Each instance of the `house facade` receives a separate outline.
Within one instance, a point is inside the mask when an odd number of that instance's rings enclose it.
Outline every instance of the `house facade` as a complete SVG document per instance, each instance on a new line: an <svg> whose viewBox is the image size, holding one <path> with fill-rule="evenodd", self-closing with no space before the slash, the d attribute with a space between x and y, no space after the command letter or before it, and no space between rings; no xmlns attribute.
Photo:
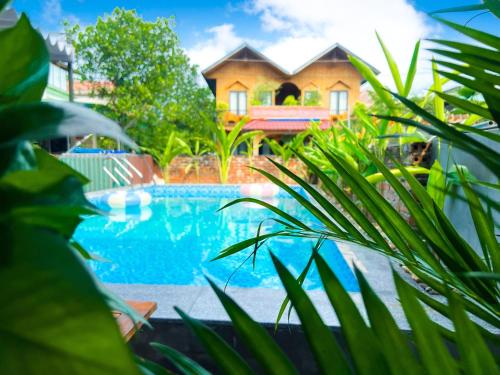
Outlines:
<svg viewBox="0 0 500 375"><path fill-rule="evenodd" d="M230 122L243 116L249 118L244 130L262 130L269 136L292 135L306 129L311 120L319 121L324 126L329 126L333 117L348 117L360 95L360 87L364 80L362 76L350 62L348 56L353 54L337 43L304 64L293 72L287 71L248 44L244 44L207 68L202 73L218 104L223 104L233 116L227 116ZM365 62L376 75L379 71Z"/></svg>

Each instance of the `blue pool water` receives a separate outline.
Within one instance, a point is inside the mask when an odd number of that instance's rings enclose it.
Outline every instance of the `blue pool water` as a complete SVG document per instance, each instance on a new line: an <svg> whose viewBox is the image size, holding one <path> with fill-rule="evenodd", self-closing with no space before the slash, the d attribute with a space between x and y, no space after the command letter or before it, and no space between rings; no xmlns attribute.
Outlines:
<svg viewBox="0 0 500 375"><path fill-rule="evenodd" d="M239 196L239 188L235 186L159 186L146 189L154 196L150 206L130 212L112 211L108 217L90 217L79 226L74 238L89 251L109 261L105 262L90 262L92 268L102 281L110 283L196 285L206 285L205 274L221 285L226 282L235 269L239 268L229 281L229 286L248 287L282 288L269 255L269 250L276 254L292 273L298 275L307 264L315 240L283 238L272 239L259 249L254 271L251 260L242 265L253 248L220 260L210 261L225 247L255 236L260 222L275 215L270 211L255 206L241 204L216 212L222 206ZM327 240L320 251L348 291L358 291L358 286L351 270L333 242ZM283 192L272 203L289 213L309 222L314 222L296 202ZM321 284L317 271L313 266L303 286L309 290L320 289ZM262 232L270 232L276 224L268 219L262 227Z"/></svg>

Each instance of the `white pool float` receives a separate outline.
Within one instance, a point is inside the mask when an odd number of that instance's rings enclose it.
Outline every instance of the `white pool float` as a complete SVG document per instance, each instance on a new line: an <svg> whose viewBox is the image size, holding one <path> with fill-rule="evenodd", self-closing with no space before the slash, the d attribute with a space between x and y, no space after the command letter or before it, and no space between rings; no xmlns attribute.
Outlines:
<svg viewBox="0 0 500 375"><path fill-rule="evenodd" d="M124 190L111 193L105 197L105 203L110 207L114 209L124 209L128 207L143 207L147 206L151 203L152 199L151 194L142 190L136 191L128 191Z"/></svg>
<svg viewBox="0 0 500 375"><path fill-rule="evenodd" d="M277 196L280 190L278 186L270 183L257 183L253 184L247 184L241 185L240 189L240 193L245 197L260 198L271 198Z"/></svg>
<svg viewBox="0 0 500 375"><path fill-rule="evenodd" d="M137 207L133 209L115 209L110 212L109 216L109 220L115 222L126 222L135 221L140 222L149 220L152 216L153 213L150 207Z"/></svg>

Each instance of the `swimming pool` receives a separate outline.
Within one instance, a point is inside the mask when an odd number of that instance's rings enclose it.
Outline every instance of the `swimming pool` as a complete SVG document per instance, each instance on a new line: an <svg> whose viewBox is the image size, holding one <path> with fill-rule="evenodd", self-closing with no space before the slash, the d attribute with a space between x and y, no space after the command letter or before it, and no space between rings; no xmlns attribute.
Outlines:
<svg viewBox="0 0 500 375"><path fill-rule="evenodd" d="M307 264L314 241L309 239L275 238L259 249L254 270L251 260L242 264L254 248L211 262L221 249L245 239L255 236L260 222L275 215L271 212L258 206L241 204L216 212L221 207L232 200L241 196L239 185L167 185L145 187L154 199L149 206L131 211L112 210L109 216L98 216L87 218L77 229L74 238L89 251L107 260L103 262L90 261L90 265L100 279L107 283L187 285L207 285L204 274L222 285L230 278L229 285L240 287L281 288L281 284L270 259L269 250L273 251L288 268L297 276ZM348 291L358 291L357 283L353 274L334 242L326 241L320 251ZM280 192L272 203L291 214L311 223L313 219L285 192ZM316 269L312 267L303 288L310 290L321 289L321 283ZM262 226L262 232L269 232L276 224L268 219ZM92 197L93 201L99 205L99 197Z"/></svg>

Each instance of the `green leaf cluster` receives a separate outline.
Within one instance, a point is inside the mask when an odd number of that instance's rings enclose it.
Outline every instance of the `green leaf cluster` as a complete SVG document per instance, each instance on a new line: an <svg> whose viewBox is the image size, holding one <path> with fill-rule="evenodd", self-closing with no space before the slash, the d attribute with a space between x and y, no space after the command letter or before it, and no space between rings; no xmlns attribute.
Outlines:
<svg viewBox="0 0 500 375"><path fill-rule="evenodd" d="M49 56L44 40L23 14L15 26L0 31L0 146L0 230L2 241L0 255L0 374L138 374L139 370L117 327L109 307L123 304L99 285L83 263L83 258L93 257L70 238L84 215L93 214L98 211L85 197L82 188L87 179L43 150L33 145L32 141L97 132L115 138L134 146L117 125L89 110L66 103L40 103L46 85L49 66Z"/></svg>
<svg viewBox="0 0 500 375"><path fill-rule="evenodd" d="M104 99L106 103L105 113L119 123L132 138L142 146L162 152L163 145L167 143L172 130L192 136L206 136L211 123L215 121L215 104L209 89L200 87L197 83L197 71L181 47L174 29L174 19L161 17L151 22L145 20L133 10L115 8L111 14L105 17L99 17L96 24L81 28L77 25L67 27L67 33L75 48L76 58L76 70L80 79L84 81L97 82L93 94ZM111 85L101 85L104 81Z"/></svg>

